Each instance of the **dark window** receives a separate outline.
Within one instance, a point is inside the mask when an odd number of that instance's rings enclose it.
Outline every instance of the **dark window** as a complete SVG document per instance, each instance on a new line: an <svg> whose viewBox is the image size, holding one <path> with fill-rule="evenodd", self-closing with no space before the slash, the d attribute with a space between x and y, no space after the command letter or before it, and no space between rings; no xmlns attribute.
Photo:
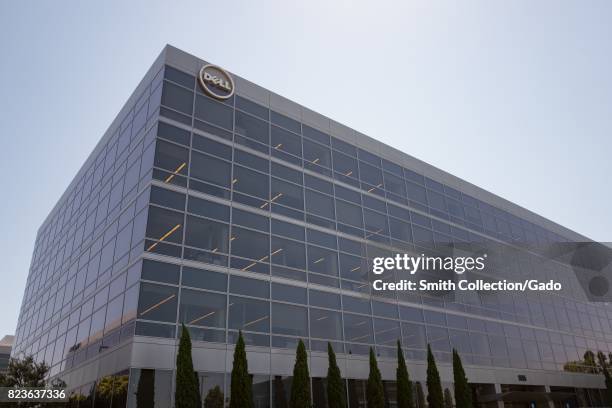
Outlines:
<svg viewBox="0 0 612 408"><path fill-rule="evenodd" d="M206 137L200 136L194 133L193 142L193 148L197 149L215 156L228 160L232 160L232 148L224 144L216 142Z"/></svg>
<svg viewBox="0 0 612 408"><path fill-rule="evenodd" d="M272 333L304 337L308 336L308 326L307 309L303 307L272 302Z"/></svg>
<svg viewBox="0 0 612 408"><path fill-rule="evenodd" d="M334 151L332 152L333 159L333 166L335 171L345 176L348 176L357 179L359 175L357 160L353 158L338 152Z"/></svg>
<svg viewBox="0 0 612 408"><path fill-rule="evenodd" d="M366 299L359 298L348 296L343 296L342 300L343 304L343 309L346 311L355 312L359 313L370 314L370 301Z"/></svg>
<svg viewBox="0 0 612 408"><path fill-rule="evenodd" d="M332 137L331 140L333 149L340 151L349 155L353 157L357 157L357 148L349 144L334 137Z"/></svg>
<svg viewBox="0 0 612 408"><path fill-rule="evenodd" d="M360 172L361 180L364 181L372 186L377 187L382 187L383 185L382 171L379 169L363 162L360 162L359 166Z"/></svg>
<svg viewBox="0 0 612 408"><path fill-rule="evenodd" d="M146 235L151 238L168 242L181 243L182 238L183 215L184 214L152 206L149 210Z"/></svg>
<svg viewBox="0 0 612 408"><path fill-rule="evenodd" d="M290 181L299 185L303 185L302 177L302 173L279 164L272 162L271 170L271 174L276 177L286 180Z"/></svg>
<svg viewBox="0 0 612 408"><path fill-rule="evenodd" d="M297 225L292 224L284 222L279 220L273 219L272 222L272 234L288 237L304 241L305 237L305 232L304 228Z"/></svg>
<svg viewBox="0 0 612 408"><path fill-rule="evenodd" d="M185 241L186 245L192 246L209 250L215 252L228 253L228 225L226 224L193 216L187 216L187 225L185 237Z"/></svg>
<svg viewBox="0 0 612 408"><path fill-rule="evenodd" d="M158 125L158 137L160 137L186 146L190 146L190 132L186 130L178 128L160 121Z"/></svg>
<svg viewBox="0 0 612 408"><path fill-rule="evenodd" d="M195 117L229 130L233 130L233 109L227 106L202 95L197 95L196 98L195 113Z"/></svg>
<svg viewBox="0 0 612 408"><path fill-rule="evenodd" d="M184 212L185 200L185 195L180 193L175 192L154 186L152 186L151 191L150 199L152 203L157 204L161 206L173 208Z"/></svg>
<svg viewBox="0 0 612 408"><path fill-rule="evenodd" d="M190 176L227 188L230 186L230 177L231 168L229 163L211 156L210 156L193 151L192 154L192 161L190 173Z"/></svg>
<svg viewBox="0 0 612 408"><path fill-rule="evenodd" d="M386 216L376 212L365 209L364 212L364 217L365 229L374 233L378 234L389 235L389 230Z"/></svg>
<svg viewBox="0 0 612 408"><path fill-rule="evenodd" d="M190 196L188 204L188 211L194 214L227 222L229 222L230 207L217 203L213 202Z"/></svg>
<svg viewBox="0 0 612 408"><path fill-rule="evenodd" d="M229 328L231 329L269 333L270 329L269 308L270 308L269 301L251 299L234 296L230 296L229 301Z"/></svg>
<svg viewBox="0 0 612 408"><path fill-rule="evenodd" d="M269 193L269 176L235 165L234 168L234 177L233 184L235 191L247 194L264 199L268 199Z"/></svg>
<svg viewBox="0 0 612 408"><path fill-rule="evenodd" d="M183 86L192 90L194 87L195 78L191 75L178 70L173 68L169 66L166 66L164 72L164 78L170 80Z"/></svg>
<svg viewBox="0 0 612 408"><path fill-rule="evenodd" d="M257 116L268 121L269 117L269 111L267 107L262 106L247 99L237 96L236 99L236 108L252 114Z"/></svg>
<svg viewBox="0 0 612 408"><path fill-rule="evenodd" d="M333 199L326 195L307 189L306 192L306 210L311 213L329 218L334 220L334 206Z"/></svg>
<svg viewBox="0 0 612 408"><path fill-rule="evenodd" d="M320 143L322 143L328 146L330 146L330 136L327 134L318 130L305 125L302 125L303 135L311 139Z"/></svg>
<svg viewBox="0 0 612 408"><path fill-rule="evenodd" d="M193 92L179 86L164 81L162 95L162 105L166 106L191 116L193 105Z"/></svg>
<svg viewBox="0 0 612 408"><path fill-rule="evenodd" d="M241 150L236 149L235 154L234 161L237 163L245 166L265 173L269 173L269 161Z"/></svg>
<svg viewBox="0 0 612 408"><path fill-rule="evenodd" d="M185 175L187 172L187 165L189 161L189 154L188 149L164 141L158 140L156 144L156 148L154 166L165 169L170 171L174 174L181 174Z"/></svg>
<svg viewBox="0 0 612 408"><path fill-rule="evenodd" d="M348 313L344 313L344 330L346 341L364 343L373 343L373 335L372 320L370 316L355 315Z"/></svg>
<svg viewBox="0 0 612 408"><path fill-rule="evenodd" d="M377 167L381 168L381 159L377 156L364 150L360 149L358 149L358 155L359 159Z"/></svg>
<svg viewBox="0 0 612 408"><path fill-rule="evenodd" d="M199 269L187 267L183 267L182 276L182 285L219 291L227 291L227 275L220 273Z"/></svg>
<svg viewBox="0 0 612 408"><path fill-rule="evenodd" d="M236 112L236 127L235 131L239 134L269 146L269 127L268 123L240 112Z"/></svg>
<svg viewBox="0 0 612 408"><path fill-rule="evenodd" d="M141 277L141 279L174 284L178 284L180 271L180 267L178 265L170 264L148 260L144 260L143 263Z"/></svg>
<svg viewBox="0 0 612 408"><path fill-rule="evenodd" d="M192 325L212 327L225 328L226 314L226 295L198 291L187 289L182 289L179 316L180 321L188 325Z"/></svg>
<svg viewBox="0 0 612 408"><path fill-rule="evenodd" d="M301 138L297 135L293 134L275 126L272 126L271 131L271 146L276 150L282 151L293 155L298 157L302 157L302 145Z"/></svg>
<svg viewBox="0 0 612 408"><path fill-rule="evenodd" d="M164 286L148 283L141 283L140 288L140 293L138 303L138 318L160 321L175 322L176 318L177 295L178 290L176 287Z"/></svg>
<svg viewBox="0 0 612 408"><path fill-rule="evenodd" d="M277 179L273 177L271 187L271 195L270 200L273 202L294 208L301 210L304 209L303 187Z"/></svg>
<svg viewBox="0 0 612 408"><path fill-rule="evenodd" d="M234 226L232 229L232 255L256 260L267 261L270 253L268 235Z"/></svg>
<svg viewBox="0 0 612 408"><path fill-rule="evenodd" d="M301 243L272 236L272 249L271 262L274 264L286 266L301 269L305 269L305 245Z"/></svg>
<svg viewBox="0 0 612 408"><path fill-rule="evenodd" d="M336 200L337 221L343 223L357 227L363 228L363 216L361 207L357 205L350 204L341 200Z"/></svg>
<svg viewBox="0 0 612 408"><path fill-rule="evenodd" d="M253 297L268 298L270 297L270 285L268 281L247 278L239 276L231 276L230 281L230 293L251 296Z"/></svg>
<svg viewBox="0 0 612 408"><path fill-rule="evenodd" d="M272 299L276 300L302 304L306 304L307 296L305 288L288 285L272 282Z"/></svg>
<svg viewBox="0 0 612 408"><path fill-rule="evenodd" d="M337 252L310 245L308 247L308 270L314 272L320 273L333 276L338 276L338 267Z"/></svg>
<svg viewBox="0 0 612 408"><path fill-rule="evenodd" d="M240 225L259 230L265 232L269 232L269 218L249 212L245 211L236 208L232 208L232 223L236 225Z"/></svg>
<svg viewBox="0 0 612 408"><path fill-rule="evenodd" d="M310 289L309 292L309 303L311 306L315 306L333 309L341 309L340 300L340 295L331 293L314 290Z"/></svg>
<svg viewBox="0 0 612 408"><path fill-rule="evenodd" d="M296 120L288 117L284 115L278 113L274 111L271 111L271 122L296 133L301 133L301 123Z"/></svg>
<svg viewBox="0 0 612 408"><path fill-rule="evenodd" d="M342 318L341 313L333 311L311 308L310 311L310 333L311 337L338 340L342 340Z"/></svg>

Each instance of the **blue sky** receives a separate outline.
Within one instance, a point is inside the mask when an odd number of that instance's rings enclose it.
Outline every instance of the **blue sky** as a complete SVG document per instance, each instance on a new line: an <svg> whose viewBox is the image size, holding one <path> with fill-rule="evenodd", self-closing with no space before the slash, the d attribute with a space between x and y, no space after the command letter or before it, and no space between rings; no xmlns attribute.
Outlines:
<svg viewBox="0 0 612 408"><path fill-rule="evenodd" d="M612 2L522 1L350 1L197 1L3 2L0 6L0 135L2 142L0 169L4 176L0 244L3 262L0 319L0 335L14 332L37 229L166 42L222 66L250 80L592 238L611 242L612 218L609 213L612 140Z"/></svg>

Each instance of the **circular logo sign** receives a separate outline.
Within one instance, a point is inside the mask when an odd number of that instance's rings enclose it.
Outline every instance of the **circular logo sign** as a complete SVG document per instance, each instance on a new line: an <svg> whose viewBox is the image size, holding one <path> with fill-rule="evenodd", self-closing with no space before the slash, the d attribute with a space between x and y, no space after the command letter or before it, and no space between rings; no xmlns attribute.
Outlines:
<svg viewBox="0 0 612 408"><path fill-rule="evenodd" d="M215 98L224 100L230 98L234 93L235 85L232 78L227 71L218 66L209 64L202 67L198 76L198 81L204 92L208 95Z"/></svg>

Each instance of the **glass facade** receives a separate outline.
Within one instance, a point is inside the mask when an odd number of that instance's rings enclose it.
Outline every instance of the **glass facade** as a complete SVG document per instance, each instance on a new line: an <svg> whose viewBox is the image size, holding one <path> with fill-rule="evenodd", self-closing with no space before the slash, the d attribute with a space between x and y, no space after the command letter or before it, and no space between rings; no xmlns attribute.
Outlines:
<svg viewBox="0 0 612 408"><path fill-rule="evenodd" d="M395 341L401 340L408 360L423 361L428 342L440 363L450 362L452 347L458 349L466 365L562 371L570 361L580 361L586 349L612 352L611 310L605 305L553 294L478 293L448 296L420 293L371 293L371 259L408 251L417 253L440 245L489 241L511 246L569 241L560 235L269 108L240 95L221 102L203 94L194 76L166 65L151 82L88 167L84 169L38 233L19 321L14 353L32 354L50 364L52 376L70 369L135 336L175 339L180 322L187 325L195 342L234 343L240 329L248 345L268 349L294 349L301 338L309 350L325 352L330 341L337 353L360 356L373 346L380 357L396 358ZM163 400L171 395L172 372L133 367L125 384L127 372L113 374L108 381L121 391L109 405L138 407L137 398L158 398L138 393L139 382L150 382ZM291 378L269 373L253 373L257 406L283 406L279 399L289 394ZM216 384L229 393L226 372L199 373L203 395ZM347 387L352 406L362 406L365 387L362 379L348 379ZM78 394L97 395L101 383L79 385ZM324 389L324 379L313 377L313 389ZM389 396L394 395L394 383L385 384ZM387 272L381 279L390 281L398 278Z"/></svg>

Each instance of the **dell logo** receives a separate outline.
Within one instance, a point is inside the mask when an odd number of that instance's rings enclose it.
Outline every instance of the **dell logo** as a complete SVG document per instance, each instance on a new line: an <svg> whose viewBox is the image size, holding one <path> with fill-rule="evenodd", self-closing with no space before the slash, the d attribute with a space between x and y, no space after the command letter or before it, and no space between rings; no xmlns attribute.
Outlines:
<svg viewBox="0 0 612 408"><path fill-rule="evenodd" d="M198 82L205 93L210 96L219 99L229 99L234 93L235 86L232 78L227 71L215 65L208 64L201 68L198 77Z"/></svg>

